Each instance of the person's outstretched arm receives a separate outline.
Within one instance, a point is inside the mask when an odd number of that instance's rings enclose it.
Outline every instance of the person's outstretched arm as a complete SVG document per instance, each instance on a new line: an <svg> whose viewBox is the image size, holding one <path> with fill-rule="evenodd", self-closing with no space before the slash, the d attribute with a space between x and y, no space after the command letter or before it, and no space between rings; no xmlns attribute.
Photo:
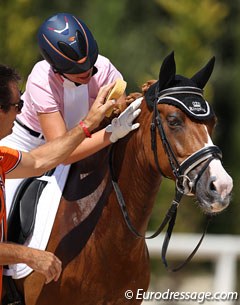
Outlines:
<svg viewBox="0 0 240 305"><path fill-rule="evenodd" d="M106 131L106 127L92 134L92 138L85 138L72 153L68 156L64 162L65 165L74 163L87 157L99 151L113 142L110 139L111 133ZM39 120L46 139L46 141L51 141L57 137L55 136L61 136L66 133L66 126L64 120L59 112L52 113L44 114L39 115ZM136 113L135 111L140 107L141 102L138 101L134 101L128 108L135 107L135 110L130 113L133 115ZM132 130L128 129L124 134L122 134L120 138L128 134ZM124 117L126 123L128 119L128 116L125 113ZM56 123L57 130L53 130ZM132 122L135 117L136 116L132 116ZM137 111L137 115L140 113ZM119 99L117 102L119 103Z"/></svg>
<svg viewBox="0 0 240 305"><path fill-rule="evenodd" d="M53 253L26 247L21 245L10 243L6 243L2 242L4 243L0 243L0 265L5 265L21 263L27 264L31 268L35 271L44 275L46 280L45 283L51 282L52 280L57 281L59 278L62 270L62 266L61 262Z"/></svg>
<svg viewBox="0 0 240 305"><path fill-rule="evenodd" d="M97 97L89 112L84 120L82 125L78 125L74 128L69 131L62 136L39 147L29 152L22 152L22 158L18 166L8 174L7 173L7 178L17 178L42 175L43 173L52 168L63 162L68 156L87 136L91 131L97 127L103 119L107 110L111 107L114 102L113 100L107 101L105 104L105 98L110 89L113 87L114 83L104 86L101 88Z"/></svg>

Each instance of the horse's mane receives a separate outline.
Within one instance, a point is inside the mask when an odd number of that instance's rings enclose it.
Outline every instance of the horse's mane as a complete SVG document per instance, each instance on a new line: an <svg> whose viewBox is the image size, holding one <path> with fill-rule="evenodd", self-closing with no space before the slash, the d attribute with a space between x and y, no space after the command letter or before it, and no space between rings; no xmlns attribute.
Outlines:
<svg viewBox="0 0 240 305"><path fill-rule="evenodd" d="M151 85L157 82L157 80L150 80L146 82L141 86L141 92L133 92L128 94L125 99L125 106L124 104L122 108L121 106L121 111L118 107L114 108L110 117L105 117L103 121L102 121L100 125L96 130L102 129L103 128L110 124L113 118L119 116L120 113L125 109L134 101L139 98L144 96Z"/></svg>
<svg viewBox="0 0 240 305"><path fill-rule="evenodd" d="M157 82L157 80L150 80L146 82L142 85L141 90L143 92L139 93L141 92L135 92L131 93L127 96L126 97L126 106L130 105L132 102L138 98L139 98L145 95L145 94L151 85Z"/></svg>

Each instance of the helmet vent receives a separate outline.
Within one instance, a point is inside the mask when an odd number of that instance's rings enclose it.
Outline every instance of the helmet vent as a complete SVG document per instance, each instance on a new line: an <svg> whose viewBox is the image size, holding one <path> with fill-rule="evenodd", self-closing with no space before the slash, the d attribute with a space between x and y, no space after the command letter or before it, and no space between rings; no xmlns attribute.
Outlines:
<svg viewBox="0 0 240 305"><path fill-rule="evenodd" d="M88 56L87 55L87 43L85 35L84 37L83 34L78 30L76 30L76 36L78 43L79 48L82 55L82 57Z"/></svg>
<svg viewBox="0 0 240 305"><path fill-rule="evenodd" d="M66 43L62 41L60 41L57 43L59 48L64 54L65 55L69 58L75 61L79 60L80 59L79 56L75 50L70 46Z"/></svg>

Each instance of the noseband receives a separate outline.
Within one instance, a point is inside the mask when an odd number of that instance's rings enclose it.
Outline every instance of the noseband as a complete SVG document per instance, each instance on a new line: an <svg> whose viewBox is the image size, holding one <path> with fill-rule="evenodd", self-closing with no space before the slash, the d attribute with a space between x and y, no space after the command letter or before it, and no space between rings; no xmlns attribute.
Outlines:
<svg viewBox="0 0 240 305"><path fill-rule="evenodd" d="M183 195L191 195L195 192L198 181L212 160L215 159L222 160L222 155L221 151L217 146L213 145L204 147L195 152L180 164L179 163L168 140L164 130L159 111L157 107L158 103L168 103L168 100L174 100L174 103L181 104L181 110L185 107L182 101L181 101L171 95L186 94L193 94L203 97L203 92L201 89L194 87L177 87L164 90L157 94L153 106L153 113L152 122L150 127L151 135L151 145L154 155L155 162L160 174L168 178L161 169L158 159L157 150L157 130L159 135L170 165L173 174L175 178L175 196L170 207L167 212L161 224L155 233L150 236L144 236L139 233L132 224L129 217L124 199L118 184L113 168L113 156L114 144L111 148L109 161L112 183L125 221L130 231L138 238L151 239L159 235L168 223L168 227L165 236L162 248L162 260L166 268L170 271L174 272L181 269L190 261L197 251L206 233L210 218L208 216L207 224L200 240L195 248L183 263L174 268L169 268L166 258L167 249L175 223L177 214L177 210ZM189 173L194 169L201 164L204 164L198 174L192 179L189 177ZM207 107L207 112L210 111Z"/></svg>

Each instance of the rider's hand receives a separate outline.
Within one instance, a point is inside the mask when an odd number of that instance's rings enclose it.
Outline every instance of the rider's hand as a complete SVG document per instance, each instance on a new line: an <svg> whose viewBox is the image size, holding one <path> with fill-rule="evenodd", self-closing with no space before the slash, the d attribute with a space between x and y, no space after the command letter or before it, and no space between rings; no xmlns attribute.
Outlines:
<svg viewBox="0 0 240 305"><path fill-rule="evenodd" d="M111 123L111 124L106 127L106 132L111 132L110 141L113 143L117 141L119 139L125 136L131 131L135 130L136 129L141 125L138 123L133 124L133 122L138 115L140 114L141 110L140 108L139 110L140 104L141 106L142 99L137 99L128 106L119 116L120 117L114 118Z"/></svg>

